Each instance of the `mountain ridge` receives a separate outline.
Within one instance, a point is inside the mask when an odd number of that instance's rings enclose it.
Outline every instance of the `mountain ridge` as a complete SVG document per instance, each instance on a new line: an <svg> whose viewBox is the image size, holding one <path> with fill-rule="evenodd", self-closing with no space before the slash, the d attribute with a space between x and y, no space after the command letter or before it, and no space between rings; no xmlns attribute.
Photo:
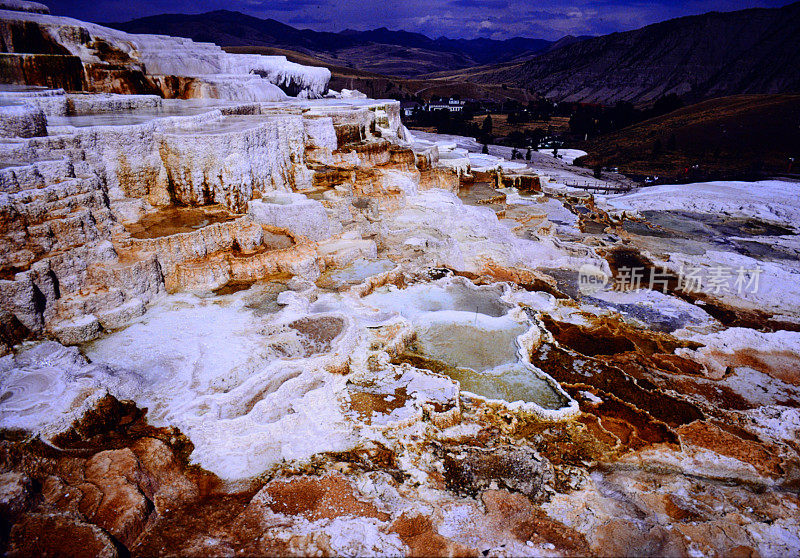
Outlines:
<svg viewBox="0 0 800 558"><path fill-rule="evenodd" d="M126 22L102 23L107 26L128 32L181 36L204 42L213 42L222 46L266 46L290 49L320 57L338 65L348 64L363 70L405 77L436 71L449 70L502 62L548 50L556 41L518 37L502 40L483 38L471 39L431 38L423 34L381 27L365 31L345 30L335 33L296 28L273 19L262 19L231 10L216 10L199 14L164 14L139 18ZM408 63L408 68L404 68L404 61Z"/></svg>
<svg viewBox="0 0 800 558"><path fill-rule="evenodd" d="M800 91L800 1L780 8L753 8L731 12L714 12L662 21L638 29L594 37L564 37L556 41L516 37L507 40L431 38L423 34L381 27L366 31L347 29L338 33L299 29L272 19L263 19L223 9L201 14L165 14L105 25L134 33L152 33L181 36L229 47L264 47L281 48L307 54L333 66L347 67L391 77L514 86L556 101L613 104L622 101L642 106L673 93L691 103L714 97L742 94L774 94Z"/></svg>
<svg viewBox="0 0 800 558"><path fill-rule="evenodd" d="M780 8L755 8L731 12L711 12L696 16L687 16L649 25L639 29L591 38L515 62L472 69L465 75L458 70L426 76L447 79L465 79L479 83L502 83L530 89L552 100L609 104L621 101L646 104L673 92L690 102L721 96L751 93L774 94L800 91L800 1Z"/></svg>

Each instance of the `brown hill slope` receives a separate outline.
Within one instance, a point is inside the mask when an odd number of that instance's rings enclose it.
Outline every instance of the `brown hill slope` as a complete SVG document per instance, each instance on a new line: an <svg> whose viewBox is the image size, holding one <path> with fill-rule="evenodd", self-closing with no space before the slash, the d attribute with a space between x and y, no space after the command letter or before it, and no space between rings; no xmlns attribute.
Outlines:
<svg viewBox="0 0 800 558"><path fill-rule="evenodd" d="M262 19L230 10L217 10L199 14L164 14L145 17L122 23L106 23L111 27L134 33L151 33L185 37L198 41L213 42L221 46L246 45L289 49L325 59L334 58L334 63L393 76L412 77L425 73L505 61L516 57L545 51L553 45L552 41L519 37L502 40L483 38L469 39L430 38L422 34L403 31L393 31L384 27L367 31L318 32L308 29L298 29L271 19ZM578 41L583 37L565 37L561 42Z"/></svg>
<svg viewBox="0 0 800 558"><path fill-rule="evenodd" d="M356 89L373 98L386 98L403 99L418 96L427 100L432 96L447 97L453 95L459 95L464 98L484 99L498 101L516 100L522 102L527 102L535 98L527 91L519 88L509 87L504 88L498 84L480 84L461 79L433 80L394 77L341 65L343 61L324 55L317 56L281 48L254 46L232 46L223 48L228 52L286 56L288 60L306 65L328 67L332 74L330 88L338 91L343 88Z"/></svg>
<svg viewBox="0 0 800 558"><path fill-rule="evenodd" d="M585 142L581 147L589 154L577 161L584 166L618 166L621 172L630 174L657 175L666 180L717 178L787 172L790 157L795 157L794 173L800 169L800 95L782 95L739 95L708 100Z"/></svg>
<svg viewBox="0 0 800 558"><path fill-rule="evenodd" d="M711 12L703 15L674 19L632 31L591 38L534 57L524 62L453 71L446 74L449 79L467 79L481 83L503 83L531 89L552 99L610 104L620 101L647 104L666 94L675 93L692 102L708 98L734 94L800 92L800 2L780 8L744 10L726 13Z"/></svg>

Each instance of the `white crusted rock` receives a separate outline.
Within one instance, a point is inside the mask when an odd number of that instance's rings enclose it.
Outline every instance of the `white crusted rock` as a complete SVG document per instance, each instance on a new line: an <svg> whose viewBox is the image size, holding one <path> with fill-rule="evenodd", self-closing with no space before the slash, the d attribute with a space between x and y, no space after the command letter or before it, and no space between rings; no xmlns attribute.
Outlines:
<svg viewBox="0 0 800 558"><path fill-rule="evenodd" d="M146 309L144 302L139 299L133 299L119 306L98 314L97 319L104 329L109 330L116 329L122 327L134 319L144 314Z"/></svg>
<svg viewBox="0 0 800 558"><path fill-rule="evenodd" d="M252 200L248 205L248 213L256 222L275 227L283 228L295 235L301 236L313 241L323 240L331 236L331 225L324 207L319 201L312 200L301 194L292 194L277 193L263 196L260 200Z"/></svg>
<svg viewBox="0 0 800 558"><path fill-rule="evenodd" d="M85 315L69 321L61 322L51 328L54 334L63 345L76 345L93 339L99 336L102 329L98 318L92 315Z"/></svg>
<svg viewBox="0 0 800 558"><path fill-rule="evenodd" d="M27 138L47 135L46 119L43 111L39 108L27 104L23 105L0 106L0 137L18 137Z"/></svg>

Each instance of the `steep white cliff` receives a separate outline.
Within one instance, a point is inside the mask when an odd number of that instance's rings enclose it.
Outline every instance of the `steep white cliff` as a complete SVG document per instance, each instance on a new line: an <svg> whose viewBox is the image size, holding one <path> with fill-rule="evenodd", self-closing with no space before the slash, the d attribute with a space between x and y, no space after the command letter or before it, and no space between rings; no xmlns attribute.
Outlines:
<svg viewBox="0 0 800 558"><path fill-rule="evenodd" d="M160 84L171 93L161 77L166 76L188 80L191 93L198 97L261 101L279 101L286 95L316 98L325 94L331 73L327 68L303 66L289 61L283 56L269 56L228 54L215 44L199 43L183 38L154 35L135 35L66 17L53 16L43 13L3 10L0 5L0 29L7 44L8 59L29 57L27 64L36 65L35 55L46 54L37 50L29 52L31 44L27 39L32 32L52 45L48 54L71 55L78 58L83 64L104 72L110 77L85 84L93 89L114 91L116 79L120 79L119 72L103 66L124 64L130 71L139 72L144 78L153 77L154 86ZM35 72L27 72L28 79L34 78ZM23 59L5 62L12 64Z"/></svg>

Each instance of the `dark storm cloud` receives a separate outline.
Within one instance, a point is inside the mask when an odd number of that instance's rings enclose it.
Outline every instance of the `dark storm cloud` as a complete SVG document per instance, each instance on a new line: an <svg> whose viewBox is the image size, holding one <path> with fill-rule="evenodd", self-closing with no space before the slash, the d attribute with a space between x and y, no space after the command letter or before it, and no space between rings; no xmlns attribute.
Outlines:
<svg viewBox="0 0 800 558"><path fill-rule="evenodd" d="M500 39L516 36L522 36L555 40L565 35L595 35L638 28L648 24L676 17L714 11L728 11L758 6L773 7L787 4L788 0L541 0L535 2L510 0L309 0L143 0L133 2L129 0L44 0L55 14L66 15L95 22L120 21L164 13L198 13L222 9L239 11L256 17L277 19L297 27L328 31L339 31L347 28L361 30L385 27L423 33L432 37L474 38L480 36Z"/></svg>

